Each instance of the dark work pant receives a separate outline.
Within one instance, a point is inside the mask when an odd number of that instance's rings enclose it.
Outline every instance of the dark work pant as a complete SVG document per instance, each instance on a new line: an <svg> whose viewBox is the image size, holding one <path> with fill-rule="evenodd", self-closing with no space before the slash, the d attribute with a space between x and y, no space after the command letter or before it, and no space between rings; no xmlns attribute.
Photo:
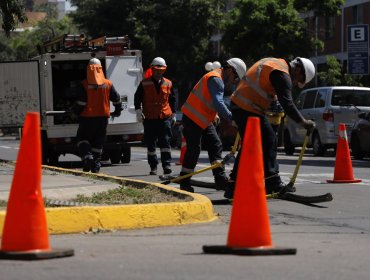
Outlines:
<svg viewBox="0 0 370 280"><path fill-rule="evenodd" d="M277 140L276 135L271 125L268 121L267 117L254 114L241 109L236 109L232 109L233 119L237 123L239 132L242 138L245 136L245 131L247 122L250 117L257 117L260 119L260 123L262 142L264 169L265 178L271 178L264 181L266 186L278 184L281 182L280 176L278 175L279 171L279 168L277 160L277 147L276 142ZM240 157L242 154L242 150L239 150L234 165L234 167L230 175L230 179L235 180L239 171L239 165ZM248 170L240 170L240 172L248 172Z"/></svg>
<svg viewBox="0 0 370 280"><path fill-rule="evenodd" d="M94 159L94 167L95 171L99 171L101 164L100 162L104 143L105 141L108 119L107 117L80 117L79 121L79 125L77 133L78 149L82 160L89 159Z"/></svg>
<svg viewBox="0 0 370 280"><path fill-rule="evenodd" d="M211 164L217 161L222 161L222 152L223 150L222 143L217 133L214 125L212 124L207 127L203 129L183 114L182 122L183 126L183 134L186 140L186 151L183 162L182 167L182 173L192 173L194 170L198 161L201 149L201 142L204 145L208 153L209 160ZM218 168L212 169L213 175L216 176L225 177L225 170L223 166Z"/></svg>
<svg viewBox="0 0 370 280"><path fill-rule="evenodd" d="M170 141L172 136L171 123L171 118L167 118L165 119L145 119L143 124L144 126L144 140L147 147L147 156L149 165L152 169L157 167L158 163L158 159L156 154L156 150L157 142L160 149L162 166L163 168L171 166L171 148Z"/></svg>

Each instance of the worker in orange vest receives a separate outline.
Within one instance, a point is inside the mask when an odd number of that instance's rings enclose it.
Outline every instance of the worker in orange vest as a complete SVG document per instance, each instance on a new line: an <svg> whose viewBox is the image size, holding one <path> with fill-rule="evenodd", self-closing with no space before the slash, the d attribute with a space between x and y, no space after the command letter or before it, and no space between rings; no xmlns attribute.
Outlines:
<svg viewBox="0 0 370 280"><path fill-rule="evenodd" d="M153 59L150 69L152 73L139 84L134 97L134 102L137 118L139 122L143 122L144 128L144 140L147 147L147 157L150 168L150 175L156 175L157 171L158 159L156 153L156 145L157 141L160 148L162 166L164 174L171 174L171 147L170 142L172 135L171 126L175 124L176 120L176 100L171 81L163 76L167 68L165 60L159 56Z"/></svg>
<svg viewBox="0 0 370 280"><path fill-rule="evenodd" d="M276 159L277 155L276 135L266 116L269 107L275 95L288 116L301 125L306 129L311 129L316 125L313 121L305 119L300 113L296 107L292 99L292 87L297 86L301 88L315 76L315 68L312 62L306 58L297 57L290 62L279 58L265 58L258 61L249 69L246 75L238 85L231 97L231 108L233 119L237 125L241 137L244 136L246 124L249 117L259 117L260 121L264 167L266 193L293 191L293 189L288 189L279 176L279 167ZM225 193L225 198L232 198L233 194L235 181L237 177L239 160L242 151L239 151L230 176L229 186Z"/></svg>
<svg viewBox="0 0 370 280"><path fill-rule="evenodd" d="M79 125L77 133L78 144L77 144L80 155L83 162L83 171L88 172L99 173L101 165L101 158L108 122L110 115L114 117L119 117L122 110L122 104L120 96L115 89L111 81L105 78L100 60L96 58L91 58L87 66L87 78L81 84L80 88L76 88L77 94L77 99L75 108L75 112L79 114ZM114 104L115 110L111 115L110 113L110 101Z"/></svg>
<svg viewBox="0 0 370 280"><path fill-rule="evenodd" d="M201 144L202 140L207 149L210 162L212 164L222 160L222 143L216 131L215 125L213 123L219 116L231 123L231 113L223 101L224 91L229 89L236 85L245 74L247 68L244 62L238 58L231 58L224 63L223 67L212 70L203 76L198 82L190 93L181 110L183 114L182 122L183 126L183 134L186 140L187 149L184 158L180 176L193 173L198 160L201 149ZM224 167L219 167L212 170L214 176L217 189L225 189L228 181ZM194 192L194 190L191 186L190 181L190 177L180 181L180 188L185 191Z"/></svg>

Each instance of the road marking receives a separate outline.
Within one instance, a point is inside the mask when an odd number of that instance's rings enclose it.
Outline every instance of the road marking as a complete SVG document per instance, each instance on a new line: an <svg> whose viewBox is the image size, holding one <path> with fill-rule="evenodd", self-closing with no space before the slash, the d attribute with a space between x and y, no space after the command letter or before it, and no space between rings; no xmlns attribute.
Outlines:
<svg viewBox="0 0 370 280"><path fill-rule="evenodd" d="M11 147L7 146L0 146L0 148L11 149Z"/></svg>

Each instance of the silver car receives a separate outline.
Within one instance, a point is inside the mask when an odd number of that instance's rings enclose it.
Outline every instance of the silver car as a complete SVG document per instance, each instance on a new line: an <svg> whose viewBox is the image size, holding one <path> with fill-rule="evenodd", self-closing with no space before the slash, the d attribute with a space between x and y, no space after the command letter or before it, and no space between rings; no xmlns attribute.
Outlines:
<svg viewBox="0 0 370 280"><path fill-rule="evenodd" d="M351 131L354 123L358 118L359 112L370 112L370 88L364 87L350 87L338 86L336 87L321 87L308 89L301 92L295 102L298 109L305 118L315 121L316 127L309 140L308 146L313 148L313 152L315 156L319 156L324 155L327 149L336 147L337 142L339 123L345 123L348 139L350 139ZM288 117L286 121L284 132L284 150L287 155L293 155L296 146L302 146L306 132L305 129Z"/></svg>

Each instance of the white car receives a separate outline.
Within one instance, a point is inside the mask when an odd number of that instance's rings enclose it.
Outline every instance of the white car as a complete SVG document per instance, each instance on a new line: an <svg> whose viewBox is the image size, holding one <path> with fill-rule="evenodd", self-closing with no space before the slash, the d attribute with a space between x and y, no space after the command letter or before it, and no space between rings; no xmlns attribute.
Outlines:
<svg viewBox="0 0 370 280"><path fill-rule="evenodd" d="M348 139L350 139L351 132L353 125L358 118L359 112L370 112L370 88L364 87L353 87L337 86L335 87L321 87L308 89L301 92L295 102L297 107L305 119L315 120L316 126L309 140L308 146L313 148L313 152L315 156L319 156L324 155L327 149L336 147L337 142L339 123L345 123ZM306 133L305 129L288 117L286 121L284 132L284 150L287 155L293 155L296 146L302 146Z"/></svg>

